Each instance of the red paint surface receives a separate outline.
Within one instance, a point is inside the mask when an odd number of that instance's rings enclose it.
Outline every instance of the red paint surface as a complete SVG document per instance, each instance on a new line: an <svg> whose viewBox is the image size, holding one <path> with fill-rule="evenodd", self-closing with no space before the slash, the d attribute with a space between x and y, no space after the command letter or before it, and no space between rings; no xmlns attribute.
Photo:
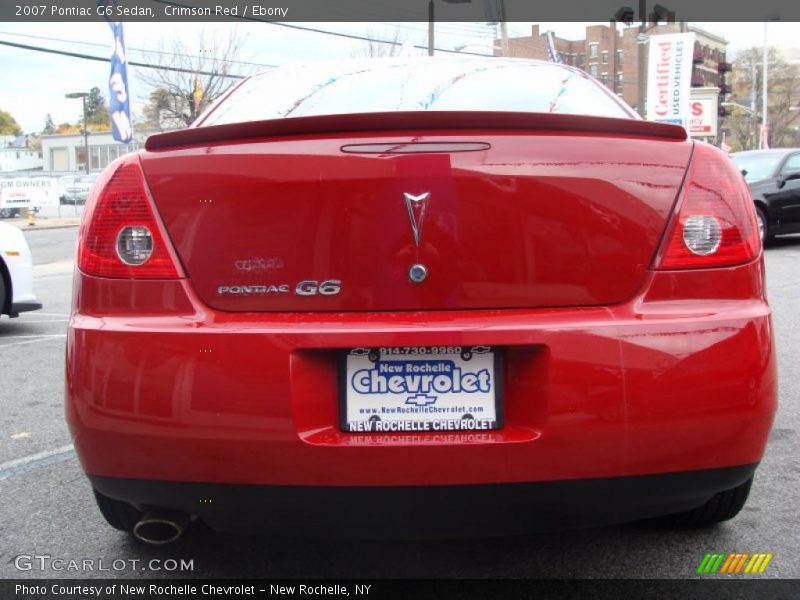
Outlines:
<svg viewBox="0 0 800 600"><path fill-rule="evenodd" d="M647 268L666 226L691 148L685 142L584 136L485 135L472 132L454 139L491 142L491 156L469 151L456 156L340 157L342 137L236 144L144 154L145 171L156 205L189 278L169 281L111 280L77 273L67 347L67 416L81 464L92 475L162 480L313 485L396 485L516 482L655 473L748 464L761 460L776 407L775 357L770 312L764 296L763 258L730 268L654 272ZM344 347L490 345L504 350L505 428L495 432L438 434L345 434L338 427L337 354ZM350 291L332 299L318 299L301 312L292 297L277 304L228 305L210 295L213 284L222 284L233 258L252 258L260 253L284 256L285 274L300 278L340 277ZM401 198L384 199L384 194L406 190L411 182L429 187L443 200L430 204L420 249L414 247ZM401 268L420 256L430 265L432 280L415 289ZM387 136L350 136L347 143L383 142ZM211 211L199 202L205 197L221 200ZM425 133L414 140L442 137Z"/></svg>
<svg viewBox="0 0 800 600"><path fill-rule="evenodd" d="M495 134L477 131L455 136L444 132L421 135L396 134L368 137L334 135L312 138L283 138L143 154L142 160L152 195L195 291L208 306L225 311L362 311L581 306L609 305L630 298L641 286L674 205L689 159L692 145L681 141L584 135ZM342 145L380 142L486 142L492 147L485 151L396 155L344 154ZM295 284L304 280L342 280L341 295L300 297L293 295L218 296L218 286ZM415 245L403 194L430 194L419 247ZM430 275L423 286L409 282L407 272L414 262L426 265ZM236 266L247 260L261 260L267 269L246 271Z"/></svg>

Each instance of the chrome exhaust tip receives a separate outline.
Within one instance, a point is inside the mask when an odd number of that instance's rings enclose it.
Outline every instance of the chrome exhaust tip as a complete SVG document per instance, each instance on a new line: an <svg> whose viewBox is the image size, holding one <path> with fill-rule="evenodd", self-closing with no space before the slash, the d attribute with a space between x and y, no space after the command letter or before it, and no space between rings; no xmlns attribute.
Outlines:
<svg viewBox="0 0 800 600"><path fill-rule="evenodd" d="M188 516L179 512L154 510L149 512L137 522L133 529L133 534L135 538L145 543L153 545L163 545L173 543L181 537L189 523Z"/></svg>

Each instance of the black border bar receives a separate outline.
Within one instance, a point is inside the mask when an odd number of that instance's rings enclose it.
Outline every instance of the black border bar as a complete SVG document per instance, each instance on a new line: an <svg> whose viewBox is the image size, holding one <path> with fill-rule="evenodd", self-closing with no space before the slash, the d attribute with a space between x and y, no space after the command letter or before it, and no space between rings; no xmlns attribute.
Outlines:
<svg viewBox="0 0 800 600"><path fill-rule="evenodd" d="M440 22L495 22L501 20L509 22L609 22L623 8L630 8L637 22L642 19L639 0L570 0L566 2L552 2L525 0L100 0L22 0L3 0L0 4L0 21L35 22L50 21L100 21L106 19L119 21L162 22L260 21L281 23L302 22L428 22L430 1L434 7L434 20ZM646 0L644 5L647 15L651 14L653 5L659 4L670 12L676 21L701 22L754 22L778 20L788 22L800 21L800 3L795 0L766 0L735 2L728 0ZM98 8L98 4L108 7L109 13Z"/></svg>
<svg viewBox="0 0 800 600"><path fill-rule="evenodd" d="M551 600L574 598L598 599L679 598L683 600L725 598L757 598L786 599L800 597L800 580L726 578L708 577L694 580L596 580L522 579L502 580L480 579L444 580L261 580L161 579L155 580L133 579L124 580L98 579L17 579L0 581L0 596L5 600L84 600L88 598L100 598L104 600L185 600L196 599L219 600L246 598L260 600L277 598L316 599L380 600L398 598L419 600L498 599L508 600L537 598ZM145 593L132 595L120 592L123 585L141 587ZM102 588L100 595L95 592L62 593L68 589ZM26 586L28 590L38 588L40 592L24 593L17 591L17 586ZM317 591L321 593L300 592L300 586ZM202 592L209 589L226 589L230 591ZM363 592L356 594L356 586L370 586L358 588ZM168 594L163 590L176 590Z"/></svg>

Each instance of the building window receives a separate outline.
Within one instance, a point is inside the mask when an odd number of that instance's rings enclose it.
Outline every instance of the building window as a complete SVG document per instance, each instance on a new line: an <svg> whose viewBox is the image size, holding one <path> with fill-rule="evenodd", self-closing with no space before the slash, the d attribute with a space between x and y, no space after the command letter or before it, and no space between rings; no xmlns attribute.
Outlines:
<svg viewBox="0 0 800 600"><path fill-rule="evenodd" d="M76 170L80 171L85 169L86 159L86 155L85 150L83 146L74 148L75 164Z"/></svg>
<svg viewBox="0 0 800 600"><path fill-rule="evenodd" d="M590 75L594 77L597 77L598 73L598 67L596 64L592 64L591 66L590 64Z"/></svg>
<svg viewBox="0 0 800 600"><path fill-rule="evenodd" d="M597 58L598 54L598 43L590 43L589 46L589 57L592 58Z"/></svg>
<svg viewBox="0 0 800 600"><path fill-rule="evenodd" d="M100 160L99 156L100 152L100 147L96 146L90 147L90 169L95 170L100 170Z"/></svg>
<svg viewBox="0 0 800 600"><path fill-rule="evenodd" d="M608 64L608 59L609 55L608 51L603 51L601 54L601 59L603 64Z"/></svg>
<svg viewBox="0 0 800 600"><path fill-rule="evenodd" d="M607 85L608 83L608 74L609 73L605 72L601 74L601 80L603 84Z"/></svg>
<svg viewBox="0 0 800 600"><path fill-rule="evenodd" d="M623 50L619 49L616 52L617 68L621 68L623 65Z"/></svg>
<svg viewBox="0 0 800 600"><path fill-rule="evenodd" d="M128 153L138 150L138 144L118 144L98 145L90 147L90 170L101 170L118 158Z"/></svg>
<svg viewBox="0 0 800 600"><path fill-rule="evenodd" d="M584 53L579 53L578 56L577 61L577 65L578 67L582 67L584 64L584 60L585 56Z"/></svg>

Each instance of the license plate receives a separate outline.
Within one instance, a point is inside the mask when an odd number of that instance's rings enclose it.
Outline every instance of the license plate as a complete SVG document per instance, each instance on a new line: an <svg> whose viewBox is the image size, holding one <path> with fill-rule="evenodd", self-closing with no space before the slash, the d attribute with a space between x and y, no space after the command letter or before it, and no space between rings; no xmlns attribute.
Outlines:
<svg viewBox="0 0 800 600"><path fill-rule="evenodd" d="M359 348L343 352L340 374L341 428L349 432L409 432L483 431L502 428L501 393L499 378L501 372L499 350L484 346L469 347L415 347Z"/></svg>

